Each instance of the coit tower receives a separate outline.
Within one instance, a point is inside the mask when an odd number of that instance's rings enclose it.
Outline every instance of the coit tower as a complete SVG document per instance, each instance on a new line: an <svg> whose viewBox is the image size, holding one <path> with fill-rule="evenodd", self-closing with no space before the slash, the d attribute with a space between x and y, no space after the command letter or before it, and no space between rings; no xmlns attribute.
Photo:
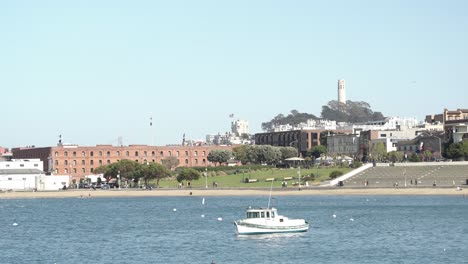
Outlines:
<svg viewBox="0 0 468 264"><path fill-rule="evenodd" d="M338 81L338 101L339 103L346 104L345 89L345 80L341 79L339 80Z"/></svg>

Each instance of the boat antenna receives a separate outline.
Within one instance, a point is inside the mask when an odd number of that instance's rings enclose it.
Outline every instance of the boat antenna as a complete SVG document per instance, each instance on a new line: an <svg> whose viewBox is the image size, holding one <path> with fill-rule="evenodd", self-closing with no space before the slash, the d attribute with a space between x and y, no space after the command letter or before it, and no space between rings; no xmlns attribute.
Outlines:
<svg viewBox="0 0 468 264"><path fill-rule="evenodd" d="M272 190L273 180L271 183L269 197L267 209L271 208L270 207L271 198Z"/></svg>

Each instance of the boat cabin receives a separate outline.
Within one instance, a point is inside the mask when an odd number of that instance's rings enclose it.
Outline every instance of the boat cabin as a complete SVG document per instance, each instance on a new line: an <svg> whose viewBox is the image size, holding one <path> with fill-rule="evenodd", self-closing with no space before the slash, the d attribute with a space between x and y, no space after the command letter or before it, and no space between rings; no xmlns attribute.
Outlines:
<svg viewBox="0 0 468 264"><path fill-rule="evenodd" d="M277 210L274 208L267 209L261 208L257 208L259 209L248 209L246 213L247 219L252 218L275 218L275 217L277 214Z"/></svg>

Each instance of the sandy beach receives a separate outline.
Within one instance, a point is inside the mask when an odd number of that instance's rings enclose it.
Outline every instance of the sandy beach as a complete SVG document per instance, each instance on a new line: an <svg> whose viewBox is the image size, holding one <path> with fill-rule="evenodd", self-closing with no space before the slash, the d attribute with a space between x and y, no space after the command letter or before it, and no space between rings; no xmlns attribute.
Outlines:
<svg viewBox="0 0 468 264"><path fill-rule="evenodd" d="M83 189L81 190L49 191L37 192L12 192L0 192L0 199L37 198L63 198L114 197L158 197L169 196L173 197L180 196L266 196L270 194L270 189L166 189L146 190L132 189L110 190L93 190ZM455 188L309 188L311 189L304 188L300 190L296 188L288 188L287 190L283 189L273 189L272 196L302 196L334 195L338 196L355 195L399 195L403 196L420 195L455 195L468 197L468 192L466 189L458 190Z"/></svg>

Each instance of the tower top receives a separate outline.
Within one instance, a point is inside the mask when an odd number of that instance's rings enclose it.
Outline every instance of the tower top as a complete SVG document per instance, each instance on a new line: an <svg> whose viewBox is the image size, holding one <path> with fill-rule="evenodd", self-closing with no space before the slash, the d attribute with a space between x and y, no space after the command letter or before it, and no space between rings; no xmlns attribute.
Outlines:
<svg viewBox="0 0 468 264"><path fill-rule="evenodd" d="M338 82L338 102L344 104L346 104L345 81L344 79L339 79Z"/></svg>

